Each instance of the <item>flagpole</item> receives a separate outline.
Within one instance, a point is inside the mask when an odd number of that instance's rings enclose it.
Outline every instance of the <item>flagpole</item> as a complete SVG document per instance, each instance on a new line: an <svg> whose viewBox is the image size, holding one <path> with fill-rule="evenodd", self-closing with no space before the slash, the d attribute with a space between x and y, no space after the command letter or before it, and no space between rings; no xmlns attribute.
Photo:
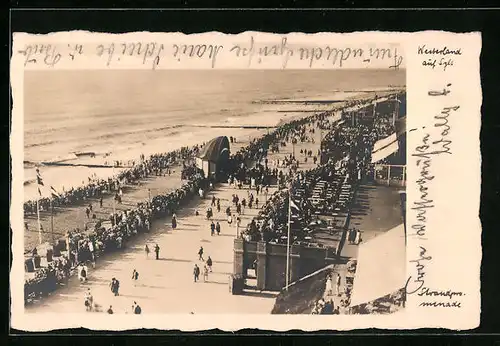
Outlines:
<svg viewBox="0 0 500 346"><path fill-rule="evenodd" d="M116 194L117 192L115 190L115 196L113 196L113 217L115 225L116 225ZM115 180L115 162L113 159L112 175L113 173L113 180ZM113 187L114 186L117 184L113 183Z"/></svg>
<svg viewBox="0 0 500 346"><path fill-rule="evenodd" d="M44 186L40 173L38 166L36 169L37 185L38 194L36 203L37 213L37 220L38 228L39 242L40 246L42 243L42 231L41 233L42 228L40 218L40 199L42 195L41 190L41 186Z"/></svg>
<svg viewBox="0 0 500 346"><path fill-rule="evenodd" d="M42 243L42 234L41 229L40 212L40 204L39 206L40 195L37 199L37 219L38 227L39 241L39 245L43 244Z"/></svg>
<svg viewBox="0 0 500 346"><path fill-rule="evenodd" d="M290 246L291 226L291 198L292 182L293 180L291 178L289 189L288 218L288 222L287 243L287 250L286 271L286 278L285 276L286 282L286 289L288 292L289 281L290 261Z"/></svg>
<svg viewBox="0 0 500 346"><path fill-rule="evenodd" d="M398 95L396 94L395 110L393 114L393 126L395 126L396 119L399 107L399 104Z"/></svg>
<svg viewBox="0 0 500 346"><path fill-rule="evenodd" d="M52 241L53 245L55 245L54 228L54 210L53 199L50 200L51 214L51 233Z"/></svg>

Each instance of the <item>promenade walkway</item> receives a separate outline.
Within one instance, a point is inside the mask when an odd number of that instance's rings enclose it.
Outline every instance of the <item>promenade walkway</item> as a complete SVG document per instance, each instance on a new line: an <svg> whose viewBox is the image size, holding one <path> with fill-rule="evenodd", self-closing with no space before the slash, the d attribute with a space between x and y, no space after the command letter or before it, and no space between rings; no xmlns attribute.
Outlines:
<svg viewBox="0 0 500 346"><path fill-rule="evenodd" d="M177 213L178 225L176 230L171 230L170 219L153 222L151 231L147 234L142 234L128 243L125 250L99 258L95 269L89 268L89 281L81 285L75 277L70 279L66 287L60 288L49 297L26 308L27 313L37 312L76 313L85 311L84 300L85 292L90 288L95 302L105 311L111 304L115 313L131 313L131 307L135 300L141 307L144 313L250 313L270 314L275 300L275 294L264 292L232 296L229 290L229 276L233 270L233 242L237 232L235 225L229 226L224 213L226 207L231 205L231 198L234 193L246 198L247 189L239 190L226 184L220 185L203 200L197 198ZM196 263L202 270L204 263L198 259L198 251L201 245L204 249L204 260L210 255L213 261L213 273L209 273L208 282L203 282L203 275L200 282L195 283L193 279L193 268ZM221 235L210 236L210 222L205 219L205 211L210 205L213 194L221 200L221 212L214 211L214 222L218 221L221 225ZM301 161L300 169L311 169L314 165L311 158L304 164L300 149L312 150L315 154L320 147L320 131L315 131L315 143L299 143L295 145L295 154ZM285 147L280 147L280 153L268 155L269 162L277 158L281 160L292 152L293 146L289 144ZM241 228L245 227L259 211L247 208L241 218ZM152 251L156 242L160 248L160 259L155 261L153 251L147 259L143 248L147 243ZM114 297L108 285L113 277L120 281L120 296ZM139 273L139 279L135 286L132 280L132 273L135 268ZM265 203L265 195L259 194L259 207ZM276 187L271 187L268 194L275 192ZM198 208L200 215L194 215Z"/></svg>

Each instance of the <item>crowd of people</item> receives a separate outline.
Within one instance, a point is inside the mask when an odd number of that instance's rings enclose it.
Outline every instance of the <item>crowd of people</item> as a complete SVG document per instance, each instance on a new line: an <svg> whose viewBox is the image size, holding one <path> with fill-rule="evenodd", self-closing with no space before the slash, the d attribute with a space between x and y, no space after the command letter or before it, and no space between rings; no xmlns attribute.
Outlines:
<svg viewBox="0 0 500 346"><path fill-rule="evenodd" d="M253 171L262 172L276 178L281 189L272 194L257 216L240 236L249 241L268 241L283 243L287 242L289 198L290 187L292 192L291 200L297 208L292 209L291 236L294 242L303 242L309 234L308 226L312 220L312 215L320 207L309 202L317 182L323 182L332 189L323 189L333 192L324 200L322 212L331 213L335 210L349 212L353 197L353 190L371 170L371 155L373 146L376 141L395 131L388 120L390 113L377 114L372 123L354 125L349 122L338 123L327 119L333 112L323 112L301 121L289 123L267 137L267 142L257 144L249 156L258 161ZM297 156L292 154L279 161L275 160L270 168L267 162L266 151L261 149L269 147L278 152L280 147L299 142L311 141L315 126L326 132L319 152L301 151ZM308 158L316 157L322 155L321 163L315 168L305 171L298 172L301 156L306 163ZM357 230L352 230L348 241L359 244L361 233ZM353 101L348 106L361 108L362 101ZM238 177L242 177L246 171L243 165ZM345 193L346 199L338 198ZM258 166L264 160L264 166ZM281 168L277 173L277 167Z"/></svg>
<svg viewBox="0 0 500 346"><path fill-rule="evenodd" d="M337 130L333 130L327 119L331 112L325 112L283 124L271 132L251 142L230 157L227 173L229 183L241 188L243 184L247 184L252 188L265 194L266 201L258 215L240 235L248 240L260 240L280 242L287 230L289 189L280 189L272 195L268 197L268 185L277 184L280 188L292 186L292 199L296 200L300 207L300 223L295 224L293 236L295 240L301 240L307 233L298 233L311 219L311 208L304 196L297 196L296 191L304 189L309 177L318 177L331 176L332 172L345 175L354 182L369 163L371 151L365 145L373 142L374 138L368 128L361 126L353 128L346 125ZM82 263L94 263L102 253L124 248L128 240L138 233L147 232L150 228L152 220L174 214L182 204L198 194L202 195L213 184L204 175L202 171L191 164L193 158L203 146L201 145L161 154L152 155L147 159L141 155L141 162L107 180L89 178L89 184L65 192L59 196L40 200L42 210L53 205L59 206L68 205L107 193L117 193L123 184L131 184L151 175L169 175L171 166L182 161L183 168L182 172L183 186L169 193L158 195L132 209L111 214L109 218L110 226L98 221L93 230L74 230L67 232L68 256L63 256L36 273L35 277L25 282L26 297L52 288L70 275L71 269ZM317 168L309 171L296 173L301 163L295 153L279 161L269 162L267 158L268 151L279 152L282 147L300 142L314 141L314 125L320 125L322 129L331 130L325 140L332 142L332 158ZM235 202L235 207L243 211L245 207L244 203L258 203L258 196L246 201ZM36 213L36 201L25 202L25 213ZM301 152L304 160L311 159L316 161L321 153L309 152Z"/></svg>
<svg viewBox="0 0 500 346"><path fill-rule="evenodd" d="M350 314L386 314L393 313L404 307L406 299L405 293L405 289L402 289L385 296L368 303L357 306L350 309Z"/></svg>
<svg viewBox="0 0 500 346"><path fill-rule="evenodd" d="M101 254L121 249L126 246L126 242L137 234L149 231L152 220L172 214L184 203L188 201L197 193L198 189L207 187L208 181L203 176L199 170L185 176L186 180L181 187L167 194L154 196L150 201L138 203L136 207L130 210L118 211L109 215L109 225L101 221L96 222L93 230L87 230L76 229L67 232L66 237L68 253L49 263L47 267L37 270L34 277L25 281L25 300L29 301L43 292L49 292L55 289L58 283L64 281L70 274L71 269L85 263L90 263L94 266L97 259ZM160 159L156 154L153 167L162 167L172 161ZM129 175L124 175L125 180L140 174L140 170L135 170ZM189 151L178 151L182 159L189 155ZM64 262L63 267L58 263ZM171 160L177 156L170 156ZM148 175L148 170L143 173Z"/></svg>
<svg viewBox="0 0 500 346"><path fill-rule="evenodd" d="M329 133L324 140L330 142L327 148L332 148L329 160L315 168L305 171L297 172L297 159L292 155L288 158L288 172L284 174L282 187L287 187L287 189L277 191L268 201L259 212L258 216L250 223L247 229L242 235L245 239L271 241L279 243L286 242L286 235L288 227L289 190L293 191L291 198L299 209L293 212L300 214L293 218L291 228L293 241L303 241L307 234L307 225L311 222L314 209L309 200L313 191L313 185L320 180L330 182L335 178L339 176L351 184L357 184L368 168L371 153L370 146L371 142L368 129L362 126L354 128L346 123ZM301 134L300 140L307 140L307 126L302 124L296 128L296 133ZM303 152L302 155L306 157L313 154L308 152ZM335 193L331 198L336 199Z"/></svg>
<svg viewBox="0 0 500 346"><path fill-rule="evenodd" d="M127 184L133 184L150 175L161 176L172 174L171 167L181 162L183 163L191 159L199 152L203 145L197 145L190 147L185 147L169 152L151 155L147 160L142 154L139 162L135 162L132 167L120 170L115 176L107 179L100 179L94 174L88 178L88 182L82 181L82 186L78 187L73 187L68 190L56 191L49 196L44 196L38 200L40 211L49 211L51 207L58 207L71 206L83 203L90 198L99 198L108 194L114 194L119 191L120 186ZM24 211L25 215L36 215L37 211L37 200L31 200L24 203ZM121 167L120 162L113 163L116 167Z"/></svg>

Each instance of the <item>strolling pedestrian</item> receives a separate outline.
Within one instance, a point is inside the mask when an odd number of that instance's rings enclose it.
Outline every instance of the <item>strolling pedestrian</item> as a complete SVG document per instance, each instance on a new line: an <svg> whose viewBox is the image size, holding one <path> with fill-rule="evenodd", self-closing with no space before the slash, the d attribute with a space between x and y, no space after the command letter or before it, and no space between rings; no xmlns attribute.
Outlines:
<svg viewBox="0 0 500 346"><path fill-rule="evenodd" d="M83 283L87 281L87 271L84 266L80 264L78 270L78 274L79 280L82 284Z"/></svg>
<svg viewBox="0 0 500 346"><path fill-rule="evenodd" d="M87 207L85 212L88 219L90 218L90 212L89 207L88 209Z"/></svg>
<svg viewBox="0 0 500 346"><path fill-rule="evenodd" d="M150 250L149 248L147 244L146 244L144 249L146 256L147 260L149 257Z"/></svg>
<svg viewBox="0 0 500 346"><path fill-rule="evenodd" d="M220 213L221 208L220 204L220 200L218 197L217 201L217 205L216 203L217 207L217 212Z"/></svg>
<svg viewBox="0 0 500 346"><path fill-rule="evenodd" d="M154 251L155 251L156 259L157 261L159 258L160 246L159 248L158 244L155 244Z"/></svg>
<svg viewBox="0 0 500 346"><path fill-rule="evenodd" d="M177 228L177 221L175 212L172 216L171 223L173 231L174 230Z"/></svg>
<svg viewBox="0 0 500 346"><path fill-rule="evenodd" d="M199 260L204 261L203 257L203 253L204 251L202 246L200 246L200 248L198 252L199 258Z"/></svg>
<svg viewBox="0 0 500 346"><path fill-rule="evenodd" d="M333 294L333 284L331 275L328 275L328 277L326 283L326 292L327 296L329 296Z"/></svg>
<svg viewBox="0 0 500 346"><path fill-rule="evenodd" d="M85 294L84 302L85 308L86 306L86 311L92 311L93 307L93 297L91 293L90 289L89 287Z"/></svg>
<svg viewBox="0 0 500 346"><path fill-rule="evenodd" d="M118 296L119 294L119 282L116 278L112 278L110 285L111 292L115 295L113 296Z"/></svg>
<svg viewBox="0 0 500 346"><path fill-rule="evenodd" d="M221 231L221 227L218 221L217 222L215 228L216 231L218 236L219 236Z"/></svg>
<svg viewBox="0 0 500 346"><path fill-rule="evenodd" d="M213 236L215 231L216 226L215 225L213 221L212 221L210 226L211 232L211 236Z"/></svg>
<svg viewBox="0 0 500 346"><path fill-rule="evenodd" d="M208 269L207 265L205 265L203 271L203 278L204 282L207 282L208 280Z"/></svg>
<svg viewBox="0 0 500 346"><path fill-rule="evenodd" d="M339 296L340 296L340 292L341 278L340 274L337 273L336 282L336 295Z"/></svg>
<svg viewBox="0 0 500 346"><path fill-rule="evenodd" d="M194 266L193 273L194 278L194 282L197 282L199 278L200 270L196 263Z"/></svg>
<svg viewBox="0 0 500 346"><path fill-rule="evenodd" d="M212 207L216 206L217 202L216 204L217 201L216 200L215 194L212 198L211 205Z"/></svg>
<svg viewBox="0 0 500 346"><path fill-rule="evenodd" d="M100 208L104 207L103 206L103 197L100 197L99 202Z"/></svg>
<svg viewBox="0 0 500 346"><path fill-rule="evenodd" d="M359 230L357 230L355 234L355 242L354 240L355 245L359 245L359 244L361 241L361 231Z"/></svg>
<svg viewBox="0 0 500 346"><path fill-rule="evenodd" d="M208 256L206 263L210 272L212 272L212 260L210 256Z"/></svg>
<svg viewBox="0 0 500 346"><path fill-rule="evenodd" d="M135 270L137 269L134 269L132 275L133 285L136 286L139 276L139 273Z"/></svg>

